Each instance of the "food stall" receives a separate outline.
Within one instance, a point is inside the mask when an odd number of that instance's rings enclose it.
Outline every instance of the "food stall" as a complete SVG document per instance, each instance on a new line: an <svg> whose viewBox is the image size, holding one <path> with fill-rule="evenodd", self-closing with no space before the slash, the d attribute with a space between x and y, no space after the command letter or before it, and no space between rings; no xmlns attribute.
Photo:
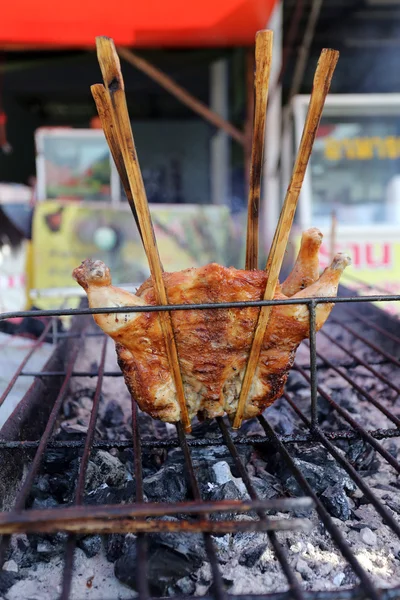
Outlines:
<svg viewBox="0 0 400 600"><path fill-rule="evenodd" d="M319 227L325 235L321 254L327 266L333 241L335 249L350 252L354 266L344 278L349 287L367 289L362 283L369 284L371 293L378 293L383 289L395 294L400 292L400 94L371 94L367 95L328 95L310 162L303 185L296 219L297 239L300 231L312 226ZM284 190L289 178L295 149L299 143L309 101L309 96L296 96L292 102L291 115L284 132L282 170Z"/></svg>

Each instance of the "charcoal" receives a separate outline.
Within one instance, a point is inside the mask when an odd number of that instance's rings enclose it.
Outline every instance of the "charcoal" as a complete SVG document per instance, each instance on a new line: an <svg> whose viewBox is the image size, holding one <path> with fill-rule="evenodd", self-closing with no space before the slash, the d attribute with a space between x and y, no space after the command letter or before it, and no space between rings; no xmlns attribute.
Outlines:
<svg viewBox="0 0 400 600"><path fill-rule="evenodd" d="M31 490L31 497L38 498L42 499L47 497L50 493L50 488L49 479L47 475L43 475L36 478Z"/></svg>
<svg viewBox="0 0 400 600"><path fill-rule="evenodd" d="M35 549L37 544L36 540L37 540L36 536L29 536L29 540L26 535L22 534L23 535L18 535L16 542L14 551L12 553L12 557L14 561L18 564L19 568L29 568L36 562L37 558Z"/></svg>
<svg viewBox="0 0 400 600"><path fill-rule="evenodd" d="M250 567L250 568L255 566L267 548L267 544L261 544L254 547L246 548L242 553L239 558L239 565Z"/></svg>
<svg viewBox="0 0 400 600"><path fill-rule="evenodd" d="M383 498L385 501L388 507L395 512L400 515L400 503L394 501L390 499L390 496L384 496Z"/></svg>
<svg viewBox="0 0 400 600"><path fill-rule="evenodd" d="M20 579L20 576L16 573L8 571L1 570L0 573L0 595L6 594L9 589Z"/></svg>
<svg viewBox="0 0 400 600"><path fill-rule="evenodd" d="M185 480L182 474L182 470L179 465L172 465L160 469L160 470L153 475L146 477L143 481L143 489L149 501L158 501L179 502L184 500L187 496L187 488Z"/></svg>
<svg viewBox="0 0 400 600"><path fill-rule="evenodd" d="M98 554L101 549L102 544L102 540L100 535L91 535L80 538L77 543L78 547L82 549L87 557L90 558Z"/></svg>
<svg viewBox="0 0 400 600"><path fill-rule="evenodd" d="M183 557L196 568L200 567L206 556L203 538L201 534L183 535L179 533L173 533L165 532L158 534L152 534L148 536L151 550L156 550L161 547L165 547L175 552ZM172 521L176 521L177 519L170 517L165 517L161 520Z"/></svg>
<svg viewBox="0 0 400 600"><path fill-rule="evenodd" d="M320 498L324 505L330 513L333 516L343 521L347 521L350 517L350 509L348 499L343 489L339 484L334 486L328 486L325 490L321 495Z"/></svg>
<svg viewBox="0 0 400 600"><path fill-rule="evenodd" d="M296 457L293 457L294 462L317 494L321 494L327 487L339 484L345 491L352 492L356 490L356 486L347 474L322 446L316 445L309 448L303 448L295 450ZM276 475L280 477L286 489L296 496L302 495L304 492L289 468L284 465L283 470L280 461L276 463Z"/></svg>
<svg viewBox="0 0 400 600"><path fill-rule="evenodd" d="M195 591L196 587L195 582L189 577L184 577L176 582L176 586L180 592L185 595L193 595Z"/></svg>
<svg viewBox="0 0 400 600"><path fill-rule="evenodd" d="M129 481L125 486L121 487L109 486L105 484L85 496L85 503L90 505L101 504L116 504L132 502L135 500L135 485L134 481Z"/></svg>
<svg viewBox="0 0 400 600"><path fill-rule="evenodd" d="M49 448L46 452L44 456L43 462L43 466L46 472L50 474L61 473L69 468L70 464L75 457L75 451L71 449L61 448Z"/></svg>
<svg viewBox="0 0 400 600"><path fill-rule="evenodd" d="M299 425L299 420L286 401L280 399L267 409L267 413L268 421L276 432L281 435L292 435L299 432L301 429Z"/></svg>
<svg viewBox="0 0 400 600"><path fill-rule="evenodd" d="M186 556L167 547L158 547L149 552L148 561L148 579L151 593L156 596L164 596L168 594L171 588L184 578L189 577L195 566ZM131 546L130 550L119 558L115 563L114 571L116 576L121 582L137 591L136 578L137 559L136 552L136 546Z"/></svg>
<svg viewBox="0 0 400 600"><path fill-rule="evenodd" d="M348 446L348 449L346 453L346 457L353 466L358 470L365 470L369 469L374 461L376 456L376 452L371 446L363 440L357 440L350 443L347 442Z"/></svg>
<svg viewBox="0 0 400 600"><path fill-rule="evenodd" d="M290 370L286 385L286 390L290 392L297 392L299 389L308 388L309 384L303 376L298 372L294 370Z"/></svg>
<svg viewBox="0 0 400 600"><path fill-rule="evenodd" d="M48 480L51 494L56 500L62 503L71 501L74 493L78 476L79 466L79 459L74 459L68 466L69 468L62 469L57 473L55 472L50 475Z"/></svg>
<svg viewBox="0 0 400 600"><path fill-rule="evenodd" d="M54 508L60 505L59 504L56 499L51 496L49 496L49 497L41 499L42 498L34 498L31 509L37 510L53 508Z"/></svg>
<svg viewBox="0 0 400 600"><path fill-rule="evenodd" d="M18 573L18 567L17 563L13 560L7 560L3 565L3 570L6 571L17 573Z"/></svg>
<svg viewBox="0 0 400 600"><path fill-rule="evenodd" d="M123 424L124 420L124 414L120 405L116 400L112 400L108 402L102 421L105 427L117 427Z"/></svg>
<svg viewBox="0 0 400 600"><path fill-rule="evenodd" d="M216 501L225 500L241 500L243 496L233 481L229 481L219 486L216 486L210 491L209 495L209 499Z"/></svg>
<svg viewBox="0 0 400 600"><path fill-rule="evenodd" d="M269 499L274 498L278 496L278 494L276 490L271 483L267 478L255 477L251 477L250 479L253 487L259 498L264 499Z"/></svg>
<svg viewBox="0 0 400 600"><path fill-rule="evenodd" d="M127 472L125 467L119 459L108 452L107 451L99 450L91 461L89 461L88 472L86 478L86 490L94 490L104 483L110 486L119 486L127 482Z"/></svg>
<svg viewBox="0 0 400 600"><path fill-rule="evenodd" d="M124 548L125 538L125 534L109 534L106 539L106 557L109 562L115 562L122 555Z"/></svg>
<svg viewBox="0 0 400 600"><path fill-rule="evenodd" d="M39 541L37 545L36 549L39 559L40 560L49 561L52 556L54 553L54 548L50 541L45 539Z"/></svg>

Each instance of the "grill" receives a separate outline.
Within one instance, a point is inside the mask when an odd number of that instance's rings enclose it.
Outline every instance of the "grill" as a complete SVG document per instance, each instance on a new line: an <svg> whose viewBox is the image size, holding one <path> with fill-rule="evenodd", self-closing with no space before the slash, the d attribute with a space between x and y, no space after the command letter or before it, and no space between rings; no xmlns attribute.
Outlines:
<svg viewBox="0 0 400 600"><path fill-rule="evenodd" d="M0 532L3 536L0 547L1 565L5 562L12 534L67 532L61 599L69 599L74 575L74 553L78 534L135 532L137 536L137 589L140 599L150 599L147 558L148 534L158 532L181 532L188 536L202 532L213 581L207 596L221 600L229 597L220 570L213 535L243 532L267 532L271 548L287 580L287 591L271 594L266 588L261 597L279 599L400 598L400 587L384 590L377 589L337 525L292 456L293 444L303 449L318 442L340 464L384 522L400 538L400 524L335 444L339 440L363 440L399 474L400 464L389 451L382 446L381 440L400 436L400 419L351 377L349 366L361 366L397 398L400 388L381 371L381 366L389 364L399 367L400 361L392 353L400 342L398 321L373 306L371 302L399 302L400 296L344 297L334 299L336 306L325 330L317 334L342 352L344 365L318 350L315 328L315 309L318 303L333 301L325 298L263 302L173 306L169 310L185 310L236 307L291 303L308 305L310 317L309 360L297 362L294 368L309 386L311 402L310 418L293 402L293 394L285 391L284 399L304 425L304 434L278 434L268 419L268 411L258 419L263 435L249 435L232 431L225 418L217 418L218 434L211 439L186 435L180 423L176 427L176 436L166 439L142 439L136 403L132 401L132 440L111 441L95 439L96 422L104 379L122 376L119 371L105 371L107 340L103 333L90 327L89 313L166 311L165 307L59 310L2 314L2 319L18 316L49 317L44 331L20 365L0 400L1 405L19 377L34 376L35 381L2 429L0 441L1 487L11 509L0 513ZM295 515L313 507L321 523L357 577L360 584L349 589L320 592L305 591L299 581L279 536L279 530L297 530L306 527L306 519ZM125 449L133 447L136 502L127 504L90 506L84 505L84 485L90 454L95 449ZM73 504L61 508L34 510L25 508L36 475L40 472L44 454L49 448L82 456ZM142 467L142 450L181 448L187 484L192 501L168 504L163 497L157 502L144 502ZM225 445L250 499L243 501L203 501L191 454L194 449ZM300 487L303 495L299 498L282 497L270 500L259 499L240 453L242 446L264 449L273 447ZM53 440L52 435L72 378L85 376L97 378L87 436L82 440ZM368 431L319 384L319 377L330 368L347 382L366 402L370 403L393 423L393 428ZM40 373L24 370L29 358L52 331L60 348ZM78 371L77 358L83 341L91 335L99 339L98 370ZM322 397L341 417L344 425L342 429L330 431L319 427L318 404ZM73 325L67 333L57 333L52 320L60 315L73 315ZM30 460L30 465L12 501L12 484L17 472L22 477L22 464ZM355 339L360 348L373 353L374 359L367 361L350 347ZM234 520L231 513L249 513L257 515L257 519ZM271 517L271 511L289 512L289 518ZM180 520L159 520L167 515L180 515ZM359 331L368 325L367 334Z"/></svg>

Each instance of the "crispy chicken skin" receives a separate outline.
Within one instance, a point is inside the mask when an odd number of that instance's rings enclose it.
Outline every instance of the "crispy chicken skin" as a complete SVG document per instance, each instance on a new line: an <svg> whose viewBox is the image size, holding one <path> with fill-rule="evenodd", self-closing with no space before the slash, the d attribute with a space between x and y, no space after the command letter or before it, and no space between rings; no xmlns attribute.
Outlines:
<svg viewBox="0 0 400 600"><path fill-rule="evenodd" d="M189 416L193 418L197 414L209 418L235 412L259 309L255 308L233 309L220 309L176 311L171 312ZM95 321L115 341L119 364L130 392L143 410L153 417L169 422L180 420L180 410L172 377L170 372L158 315L154 312L139 313L117 313L94 315ZM266 332L258 366L244 412L245 420L256 416L281 395L298 346L302 340L308 337L309 319L307 305L288 305L273 307ZM205 266L163 275L169 304L215 303L258 300L263 297L267 276L265 271L247 271L210 264ZM348 256L338 253L330 265L318 279L318 252L323 237L316 228L304 232L298 257L292 272L283 284L276 289L275 299L335 296L341 274L350 261ZM152 280L148 279L134 295L112 285L109 269L100 261L85 260L73 273L73 277L86 291L90 307L139 306L156 304ZM316 311L317 329L321 329L334 304L318 304Z"/></svg>

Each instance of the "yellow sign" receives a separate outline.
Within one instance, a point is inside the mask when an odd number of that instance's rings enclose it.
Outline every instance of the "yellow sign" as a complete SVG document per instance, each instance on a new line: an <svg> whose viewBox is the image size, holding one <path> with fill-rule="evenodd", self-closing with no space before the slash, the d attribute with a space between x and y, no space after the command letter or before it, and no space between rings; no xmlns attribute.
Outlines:
<svg viewBox="0 0 400 600"><path fill-rule="evenodd" d="M389 136L382 138L376 136L374 137L365 137L345 138L339 139L332 137L327 137L324 141L324 154L326 159L330 161L337 161L344 158L350 160L371 160L375 158L382 159L396 159L400 157L400 137L394 136Z"/></svg>
<svg viewBox="0 0 400 600"><path fill-rule="evenodd" d="M36 205L33 223L32 277L32 287L37 290L44 290L60 288L79 288L71 276L72 270L86 258L103 260L111 269L114 285L138 285L149 276L148 264L134 220L128 207L119 209L86 203L47 201ZM161 258L165 271L174 271L215 261L226 265L237 265L241 263L243 252L243 242L242 227L235 227L227 207L210 205L152 205L150 208ZM63 299L61 295L57 298L40 298L34 303L41 308L58 307Z"/></svg>

